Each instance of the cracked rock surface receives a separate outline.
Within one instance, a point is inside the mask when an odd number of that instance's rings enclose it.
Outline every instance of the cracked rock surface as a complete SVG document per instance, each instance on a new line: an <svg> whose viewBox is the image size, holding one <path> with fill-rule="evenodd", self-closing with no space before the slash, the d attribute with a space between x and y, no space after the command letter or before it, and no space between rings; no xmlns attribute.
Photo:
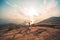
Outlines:
<svg viewBox="0 0 60 40"><path fill-rule="evenodd" d="M31 27L27 28L29 27L23 27L25 26L21 27L23 26L16 28L10 28L0 29L0 40L60 40L60 29L53 28L45 27L41 27L39 26L35 27Z"/></svg>

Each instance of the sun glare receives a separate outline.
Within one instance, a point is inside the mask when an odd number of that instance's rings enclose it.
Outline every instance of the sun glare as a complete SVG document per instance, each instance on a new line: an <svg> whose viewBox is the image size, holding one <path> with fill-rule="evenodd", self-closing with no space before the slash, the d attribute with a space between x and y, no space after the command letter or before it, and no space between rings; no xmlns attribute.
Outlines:
<svg viewBox="0 0 60 40"><path fill-rule="evenodd" d="M31 24L35 23L34 22L34 17L37 16L38 16L38 12L36 8L31 7L27 9L25 9L26 14L29 18Z"/></svg>
<svg viewBox="0 0 60 40"><path fill-rule="evenodd" d="M35 15L37 16L37 12L36 9L32 8L30 9L29 9L28 14L31 18L32 17Z"/></svg>
<svg viewBox="0 0 60 40"><path fill-rule="evenodd" d="M26 15L27 15L31 17L38 16L38 13L36 8L30 7L32 8L27 8L29 9L25 10L26 11Z"/></svg>

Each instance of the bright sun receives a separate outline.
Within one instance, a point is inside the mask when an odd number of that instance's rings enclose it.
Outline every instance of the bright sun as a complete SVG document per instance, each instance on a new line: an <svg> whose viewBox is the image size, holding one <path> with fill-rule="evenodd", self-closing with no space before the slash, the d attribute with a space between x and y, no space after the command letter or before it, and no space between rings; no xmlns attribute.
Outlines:
<svg viewBox="0 0 60 40"><path fill-rule="evenodd" d="M36 8L31 7L27 9L25 9L26 13L26 15L27 15L31 17L38 16L38 13Z"/></svg>
<svg viewBox="0 0 60 40"><path fill-rule="evenodd" d="M33 15L37 16L38 14L36 9L32 8L31 7L28 11L28 15L31 17L35 16Z"/></svg>
<svg viewBox="0 0 60 40"><path fill-rule="evenodd" d="M35 23L34 22L34 17L37 16L38 16L38 12L36 8L31 7L29 8L25 8L25 14L26 12L25 16L26 14L29 18L31 24Z"/></svg>

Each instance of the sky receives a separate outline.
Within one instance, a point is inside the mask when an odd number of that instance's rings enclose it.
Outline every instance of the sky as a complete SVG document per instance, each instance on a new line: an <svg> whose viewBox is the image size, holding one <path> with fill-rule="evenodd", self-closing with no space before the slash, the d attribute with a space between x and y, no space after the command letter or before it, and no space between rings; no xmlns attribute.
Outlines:
<svg viewBox="0 0 60 40"><path fill-rule="evenodd" d="M60 0L0 0L0 24L7 23L15 23L20 24L25 23L28 24L26 23L31 22L31 24L39 22L46 19L50 17L60 17Z"/></svg>

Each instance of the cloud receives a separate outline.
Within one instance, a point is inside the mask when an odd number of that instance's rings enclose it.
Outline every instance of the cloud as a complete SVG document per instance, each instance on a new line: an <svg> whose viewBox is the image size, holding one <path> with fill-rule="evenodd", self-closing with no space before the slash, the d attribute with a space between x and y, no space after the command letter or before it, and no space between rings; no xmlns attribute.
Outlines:
<svg viewBox="0 0 60 40"><path fill-rule="evenodd" d="M32 3L30 4L30 2L28 2L26 3L27 5L26 6L24 5L24 7L21 7L21 5L23 5L24 3L20 5L17 5L17 4L11 4L10 2L6 1L6 4L9 5L11 8L9 8L9 11L6 12L6 13L3 14L0 16L0 19L5 19L8 20L8 22L12 22L12 23L24 23L26 21L28 22L29 20L34 20L34 23L36 23L39 22L50 17L53 17L53 16L60 16L60 11L57 9L57 5L56 3L55 0L52 1L52 0L49 2L47 0L43 1L43 3L40 4L38 4L38 1L36 5L34 4L34 1L33 4ZM38 16L34 16L33 18L30 19L30 17L26 15L26 13L25 12L26 10L24 9L26 7L28 10L30 7L33 7L37 9L39 15ZM30 4L29 6L28 4ZM32 4L32 5L31 4ZM34 4L34 5L33 4ZM38 4L38 5L37 4ZM27 8L28 7L28 8Z"/></svg>
<svg viewBox="0 0 60 40"><path fill-rule="evenodd" d="M39 16L38 17L37 19L36 17L37 21L38 22L39 22L46 19L50 17L60 17L60 13L58 9L57 10L57 5L55 1L56 0L52 1L47 4L46 3L46 2L41 6L40 11L41 15ZM42 9L42 10L41 11L41 9ZM35 19L35 21L36 21L36 20Z"/></svg>

